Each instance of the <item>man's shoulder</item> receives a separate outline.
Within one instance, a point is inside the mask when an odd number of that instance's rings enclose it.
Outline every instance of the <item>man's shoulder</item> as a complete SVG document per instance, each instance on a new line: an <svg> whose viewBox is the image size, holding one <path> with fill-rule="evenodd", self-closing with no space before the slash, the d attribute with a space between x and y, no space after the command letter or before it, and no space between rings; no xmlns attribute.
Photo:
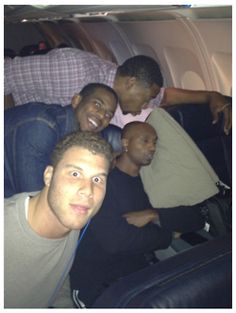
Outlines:
<svg viewBox="0 0 236 313"><path fill-rule="evenodd" d="M27 197L36 195L39 191L35 192L26 192L18 193L8 198L5 198L4 201L4 212L6 213L10 213L10 209L13 208L14 210L18 207L20 207L24 208L25 204L25 199L26 201Z"/></svg>
<svg viewBox="0 0 236 313"><path fill-rule="evenodd" d="M40 140L42 144L48 142L49 142L49 135L53 133L58 132L64 131L65 124L74 125L74 119L73 121L74 114L71 106L63 107L59 105L51 105L40 103L29 103L14 108L5 113L4 118L4 137L6 138L18 129L26 135L29 135L28 139L31 138L35 138L32 136L39 136L41 131L44 136L44 140Z"/></svg>
<svg viewBox="0 0 236 313"><path fill-rule="evenodd" d="M78 59L89 59L91 58L96 59L100 59L99 56L93 53L89 52L76 48L66 47L68 48L57 48L53 49L47 53L47 56L55 58Z"/></svg>
<svg viewBox="0 0 236 313"><path fill-rule="evenodd" d="M111 178L119 177L121 172L118 167L114 166L110 172L108 178L113 179Z"/></svg>
<svg viewBox="0 0 236 313"><path fill-rule="evenodd" d="M14 117L18 117L21 119L24 117L29 117L33 118L33 117L37 118L40 116L47 116L53 118L57 116L57 114L65 113L66 111L70 110L69 106L68 108L64 107L59 104L46 104L42 102L31 102L11 108L5 111L4 114L6 118L16 116Z"/></svg>
<svg viewBox="0 0 236 313"><path fill-rule="evenodd" d="M124 172L122 172L119 168L115 166L110 172L108 178L108 182L106 183L112 187L112 188L114 187L117 191L117 189L122 190L127 182L128 181L129 183L129 178L130 176Z"/></svg>

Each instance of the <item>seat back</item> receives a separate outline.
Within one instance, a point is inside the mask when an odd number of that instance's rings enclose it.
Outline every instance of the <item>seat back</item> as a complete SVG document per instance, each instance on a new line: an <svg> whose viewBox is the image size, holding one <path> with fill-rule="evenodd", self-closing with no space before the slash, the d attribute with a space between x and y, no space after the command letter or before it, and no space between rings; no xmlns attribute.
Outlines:
<svg viewBox="0 0 236 313"><path fill-rule="evenodd" d="M93 306L95 308L232 308L232 249L231 236L226 237L219 237L185 251L165 260L155 264L121 279L106 289L104 293L97 299Z"/></svg>
<svg viewBox="0 0 236 313"><path fill-rule="evenodd" d="M210 111L209 105L188 104L186 105L179 105L167 108L168 113L179 123L190 136L203 153L219 177L221 181L231 187L232 185L232 134L225 135L223 130L224 124L223 116L221 116L219 122L213 125L212 122L212 115Z"/></svg>
<svg viewBox="0 0 236 313"><path fill-rule="evenodd" d="M101 133L102 137L108 142L110 143L115 153L120 153L122 152L121 135L121 128L115 125L111 124L109 124Z"/></svg>
<svg viewBox="0 0 236 313"><path fill-rule="evenodd" d="M187 104L183 105L179 105L167 108L167 112L179 123L190 136L205 156L222 182L232 188L232 131L229 135L225 135L224 130L224 121L223 114L221 115L219 120L216 124L212 124L212 114L209 105L205 104L201 105L197 104ZM219 185L220 193L205 201L205 210L207 213L207 220L210 226L210 233L214 236L220 236L232 231L232 192ZM227 97L228 101L232 103L232 97Z"/></svg>

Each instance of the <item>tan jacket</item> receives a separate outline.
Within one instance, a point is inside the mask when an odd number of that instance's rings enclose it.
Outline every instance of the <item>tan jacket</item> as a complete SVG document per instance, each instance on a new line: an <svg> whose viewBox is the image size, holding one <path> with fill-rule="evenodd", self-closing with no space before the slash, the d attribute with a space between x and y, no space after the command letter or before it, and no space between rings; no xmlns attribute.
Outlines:
<svg viewBox="0 0 236 313"><path fill-rule="evenodd" d="M141 169L141 177L146 191L150 199L152 206L158 208L173 207L181 205L193 205L201 202L214 195L219 191L215 184L220 180L205 157L190 137L185 131L164 109L156 108L150 115L146 121L155 128L158 135L157 149L152 162L149 166L146 166Z"/></svg>

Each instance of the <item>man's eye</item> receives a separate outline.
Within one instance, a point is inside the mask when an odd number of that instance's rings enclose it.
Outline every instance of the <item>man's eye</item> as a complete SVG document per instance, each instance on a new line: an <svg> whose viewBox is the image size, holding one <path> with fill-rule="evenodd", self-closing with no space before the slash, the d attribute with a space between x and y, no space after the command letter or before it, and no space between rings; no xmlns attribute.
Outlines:
<svg viewBox="0 0 236 313"><path fill-rule="evenodd" d="M99 108L101 107L101 103L97 101L95 101L95 105L98 109Z"/></svg>
<svg viewBox="0 0 236 313"><path fill-rule="evenodd" d="M97 184L101 183L104 181L99 177L94 177L93 180L94 183Z"/></svg>
<svg viewBox="0 0 236 313"><path fill-rule="evenodd" d="M107 112L106 114L105 112L105 117L108 119L112 119L113 117L113 113Z"/></svg>
<svg viewBox="0 0 236 313"><path fill-rule="evenodd" d="M80 177L80 173L77 171L73 171L72 173L71 171L71 176L76 177L74 178Z"/></svg>

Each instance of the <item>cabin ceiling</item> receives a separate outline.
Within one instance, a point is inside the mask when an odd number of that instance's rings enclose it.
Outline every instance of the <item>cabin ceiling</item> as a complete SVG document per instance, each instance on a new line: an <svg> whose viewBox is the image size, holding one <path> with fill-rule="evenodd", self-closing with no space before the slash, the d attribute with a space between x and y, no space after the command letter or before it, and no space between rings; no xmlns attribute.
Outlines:
<svg viewBox="0 0 236 313"><path fill-rule="evenodd" d="M4 14L5 22L18 22L24 19L43 19L64 18L68 18L81 15L82 16L89 16L114 14L118 14L126 12L133 13L138 12L141 10L147 11L154 10L160 10L174 8L177 6L165 6L161 5L157 6L149 5L145 6L141 5L4 5Z"/></svg>
<svg viewBox="0 0 236 313"><path fill-rule="evenodd" d="M16 23L25 20L30 21L60 19L77 17L78 18L110 17L119 20L134 20L151 19L154 15L169 12L179 12L185 15L193 15L193 13L199 17L232 17L232 7L230 6L216 8L208 7L197 7L189 9L189 5L4 5L4 21L7 23Z"/></svg>

